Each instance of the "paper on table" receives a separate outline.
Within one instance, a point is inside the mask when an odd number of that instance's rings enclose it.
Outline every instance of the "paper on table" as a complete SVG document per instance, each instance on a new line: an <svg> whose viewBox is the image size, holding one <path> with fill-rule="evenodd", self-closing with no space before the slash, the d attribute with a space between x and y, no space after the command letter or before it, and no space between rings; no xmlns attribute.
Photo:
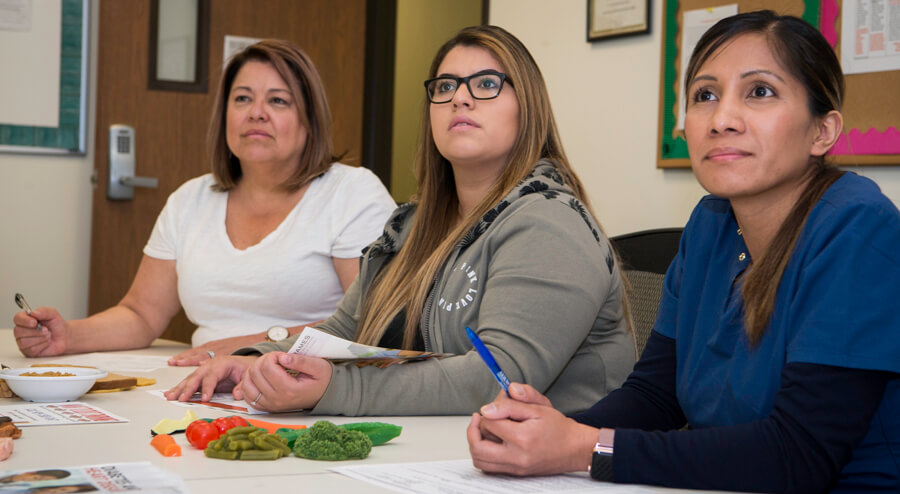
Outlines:
<svg viewBox="0 0 900 494"><path fill-rule="evenodd" d="M351 361L359 365L375 365L381 367L385 367L392 364L452 355L444 354L395 349L363 345L355 342L337 337L311 327L305 327L293 345L287 353L291 353L323 358L335 361Z"/></svg>
<svg viewBox="0 0 900 494"><path fill-rule="evenodd" d="M22 480L1 488L0 492L38 492L44 489L82 486L84 490L95 492L121 492L125 491L136 492L168 493L175 494L189 492L182 479L148 462L137 462L71 467L54 467L54 471L61 470L69 474L60 479L36 480ZM6 476L23 474L31 471L9 471L2 473ZM71 492L66 489L59 492Z"/></svg>
<svg viewBox="0 0 900 494"><path fill-rule="evenodd" d="M0 414L10 417L15 425L21 427L53 425L91 424L129 422L129 420L113 414L101 408L81 402L64 402L60 403L31 403L0 406Z"/></svg>
<svg viewBox="0 0 900 494"><path fill-rule="evenodd" d="M169 357L161 356L138 355L125 353L101 353L92 353L68 356L64 358L54 359L54 363L90 366L106 370L124 371L131 372L150 372L158 369L167 367Z"/></svg>
<svg viewBox="0 0 900 494"><path fill-rule="evenodd" d="M473 467L471 460L446 461L347 466L330 468L334 472L400 492L412 493L481 494L488 492L496 494L547 493L565 492L569 493L590 492L631 493L644 493L653 491L643 486L611 484L594 481L585 474L570 474L539 477L514 477L503 475L488 475Z"/></svg>
<svg viewBox="0 0 900 494"><path fill-rule="evenodd" d="M268 412L261 411L253 408L246 402L242 400L235 400L230 393L214 393L211 397L209 401L200 401L200 393L195 393L191 400L185 402L175 401L170 401L172 404L185 407L189 407L200 406L225 410L247 414L268 414ZM145 392L168 401L164 394L164 390L148 390Z"/></svg>

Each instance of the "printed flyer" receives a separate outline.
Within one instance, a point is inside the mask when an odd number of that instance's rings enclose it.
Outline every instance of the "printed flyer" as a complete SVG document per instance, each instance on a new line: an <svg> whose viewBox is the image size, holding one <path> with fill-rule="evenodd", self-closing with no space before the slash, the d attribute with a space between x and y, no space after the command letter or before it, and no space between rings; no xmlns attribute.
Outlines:
<svg viewBox="0 0 900 494"><path fill-rule="evenodd" d="M16 426L21 427L56 425L90 424L128 422L129 420L111 413L98 407L81 402L64 402L60 403L30 403L0 406L0 414L10 417Z"/></svg>
<svg viewBox="0 0 900 494"><path fill-rule="evenodd" d="M182 479L167 472L147 462L70 467L58 467L24 471L8 471L0 474L0 493L85 492L137 492L167 494L187 493L188 491Z"/></svg>
<svg viewBox="0 0 900 494"><path fill-rule="evenodd" d="M386 367L393 364L448 356L451 354L444 354L406 350L392 349L364 345L334 336L311 327L305 327L288 353L298 354L323 358L336 362L352 362L359 366L374 365L380 367Z"/></svg>

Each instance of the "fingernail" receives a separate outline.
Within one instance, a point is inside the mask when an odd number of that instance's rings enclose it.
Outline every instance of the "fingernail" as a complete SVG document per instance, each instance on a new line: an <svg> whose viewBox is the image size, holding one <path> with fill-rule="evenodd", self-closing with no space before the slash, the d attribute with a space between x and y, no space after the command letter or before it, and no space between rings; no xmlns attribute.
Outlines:
<svg viewBox="0 0 900 494"><path fill-rule="evenodd" d="M485 405L481 408L481 412L483 415L487 413L492 413L496 411L496 406L492 403L490 404Z"/></svg>
<svg viewBox="0 0 900 494"><path fill-rule="evenodd" d="M508 389L512 392L518 393L522 393L524 391L519 383L511 383Z"/></svg>

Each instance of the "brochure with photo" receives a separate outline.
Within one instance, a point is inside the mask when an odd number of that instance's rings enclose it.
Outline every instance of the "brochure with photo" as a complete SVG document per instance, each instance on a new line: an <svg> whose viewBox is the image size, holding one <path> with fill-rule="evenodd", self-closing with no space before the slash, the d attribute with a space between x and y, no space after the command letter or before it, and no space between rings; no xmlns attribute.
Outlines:
<svg viewBox="0 0 900 494"><path fill-rule="evenodd" d="M449 356L450 354L394 349L363 345L358 343L337 337L311 327L305 327L288 353L324 358L337 363L344 362L352 362L359 366L373 365L379 367L386 367L390 365Z"/></svg>
<svg viewBox="0 0 900 494"><path fill-rule="evenodd" d="M52 467L19 471L8 471L0 473L0 493L80 492L136 492L166 494L179 494L188 492L184 482L180 477L171 474L148 462L138 462L70 467Z"/></svg>

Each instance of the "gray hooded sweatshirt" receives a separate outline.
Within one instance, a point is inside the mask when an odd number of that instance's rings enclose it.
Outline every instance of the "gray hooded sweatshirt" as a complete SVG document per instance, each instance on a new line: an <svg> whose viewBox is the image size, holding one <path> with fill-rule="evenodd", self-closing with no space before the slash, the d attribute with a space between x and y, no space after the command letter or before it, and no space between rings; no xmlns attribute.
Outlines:
<svg viewBox="0 0 900 494"><path fill-rule="evenodd" d="M475 225L450 255L440 271L424 306L419 327L427 350L455 355L382 368L335 364L330 385L312 413L327 415L437 415L470 414L495 398L500 388L466 336L465 327L470 326L481 338L511 381L527 383L546 394L556 408L565 413L581 412L624 382L635 361L635 344L623 317L621 280L606 237L551 163L541 160L533 171ZM380 238L364 251L359 276L346 293L334 315L316 328L352 341L361 315L364 297L375 276L400 249L411 230L416 205L407 203L396 210ZM278 343L263 343L236 351L237 355L289 350L297 336Z"/></svg>

